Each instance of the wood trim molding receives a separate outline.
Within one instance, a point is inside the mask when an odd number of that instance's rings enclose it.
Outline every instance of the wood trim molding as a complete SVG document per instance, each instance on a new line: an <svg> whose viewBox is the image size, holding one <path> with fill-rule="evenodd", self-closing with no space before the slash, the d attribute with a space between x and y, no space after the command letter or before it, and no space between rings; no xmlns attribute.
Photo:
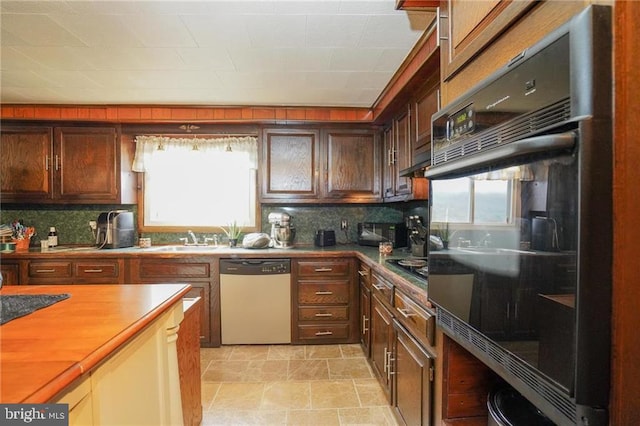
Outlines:
<svg viewBox="0 0 640 426"><path fill-rule="evenodd" d="M308 107L271 107L267 106L239 107L160 106L114 105L99 106L81 105L49 105L5 104L0 107L0 118L4 120L47 120L94 121L120 123L160 123L175 122L212 123L245 123L288 124L300 122L346 122L367 123L372 121L373 114L370 108Z"/></svg>
<svg viewBox="0 0 640 426"><path fill-rule="evenodd" d="M640 296L640 264L637 260L640 256L640 227L638 227L637 186L640 179L640 147L637 142L637 129L640 124L640 104L636 98L640 90L640 58L637 54L637 40L639 36L640 9L635 2L615 1L613 18L614 58L614 163L613 190L614 214L612 324L612 372L610 418L610 425L625 425L640 424L640 364L637 360L640 353L640 335L637 331L638 311Z"/></svg>
<svg viewBox="0 0 640 426"><path fill-rule="evenodd" d="M378 123L385 120L387 114L391 111L396 109L399 104L408 102L411 93L431 75L435 73L439 74L440 57L438 56L439 51L438 32L435 24L431 30L426 33L413 50L374 103L372 107L372 114L374 122Z"/></svg>

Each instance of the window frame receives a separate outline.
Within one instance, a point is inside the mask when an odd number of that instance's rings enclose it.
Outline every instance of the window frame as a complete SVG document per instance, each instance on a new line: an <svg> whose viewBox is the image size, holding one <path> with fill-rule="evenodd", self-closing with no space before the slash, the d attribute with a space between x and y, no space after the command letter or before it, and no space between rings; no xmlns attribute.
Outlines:
<svg viewBox="0 0 640 426"><path fill-rule="evenodd" d="M216 226L170 225L148 225L144 223L145 217L145 172L135 172L137 184L137 192L136 196L137 206L137 222L138 232L159 233L185 233L190 230L194 232L207 233L220 233L220 227ZM260 192L261 176L260 169L261 159L262 139L259 134L255 134L251 132L240 134L233 134L213 132L214 133L201 133L193 134L201 137L212 136L219 136L242 137L249 136L256 137L257 141L257 161L255 177L255 186L254 207L255 215L254 220L255 226L241 226L241 233L258 232L262 232L262 206L260 202ZM184 138L189 136L189 134L170 134L162 133L160 136ZM139 134L148 134L146 131ZM226 223L222 225L226 227Z"/></svg>

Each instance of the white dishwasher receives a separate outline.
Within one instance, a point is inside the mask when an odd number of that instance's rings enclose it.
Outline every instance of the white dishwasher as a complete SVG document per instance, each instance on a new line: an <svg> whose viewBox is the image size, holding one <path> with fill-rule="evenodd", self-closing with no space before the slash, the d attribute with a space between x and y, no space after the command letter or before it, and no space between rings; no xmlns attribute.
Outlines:
<svg viewBox="0 0 640 426"><path fill-rule="evenodd" d="M268 344L291 343L291 290L290 259L220 259L220 266L221 340L222 344Z"/></svg>

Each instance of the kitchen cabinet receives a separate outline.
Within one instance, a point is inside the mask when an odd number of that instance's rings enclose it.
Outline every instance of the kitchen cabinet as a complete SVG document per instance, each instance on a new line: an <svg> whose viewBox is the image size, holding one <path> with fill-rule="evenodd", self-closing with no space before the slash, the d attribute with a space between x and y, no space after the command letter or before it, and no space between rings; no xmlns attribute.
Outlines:
<svg viewBox="0 0 640 426"><path fill-rule="evenodd" d="M373 130L348 128L340 129L274 129L263 129L262 160L262 178L261 201L270 203L289 202L307 202L311 203L324 202L376 202L381 200L380 142L377 135Z"/></svg>
<svg viewBox="0 0 640 426"><path fill-rule="evenodd" d="M192 287L186 298L200 297L202 301L200 312L200 342L202 347L220 347L220 311L219 284L217 278L214 258L206 256L174 257L161 257L155 256L146 258L142 257L129 259L127 266L127 282L133 284L156 283L173 283L177 282L190 284Z"/></svg>
<svg viewBox="0 0 640 426"><path fill-rule="evenodd" d="M394 393L393 406L398 417L402 419L406 425L432 425L432 400L434 373L434 359L411 335L395 318L393 322L395 340L394 345L392 373L394 380Z"/></svg>
<svg viewBox="0 0 640 426"><path fill-rule="evenodd" d="M370 321L371 347L369 362L400 422L409 425L430 425L433 421L433 392L435 375L435 314L420 306L389 281L373 270L371 277L371 317Z"/></svg>
<svg viewBox="0 0 640 426"><path fill-rule="evenodd" d="M188 426L196 426L201 424L203 413L201 390L200 338L202 299L198 298L185 298L183 302L184 312L184 318L178 331L177 350L183 418L183 425Z"/></svg>
<svg viewBox="0 0 640 426"><path fill-rule="evenodd" d="M501 0L495 0L479 2L460 2L448 0L448 8L442 10L440 15L441 41L441 66L443 70L443 80L447 80L468 63L518 19L530 10L537 3L532 0L519 1Z"/></svg>
<svg viewBox="0 0 640 426"><path fill-rule="evenodd" d="M2 285L20 285L20 272L19 263L9 262L3 261L0 265L0 273L2 276Z"/></svg>
<svg viewBox="0 0 640 426"><path fill-rule="evenodd" d="M1 140L2 146L1 159L2 197L4 202L75 203L85 203L96 204L133 202L133 199L124 199L120 190L121 176L121 149L118 133L115 127L65 127L13 126L3 126Z"/></svg>
<svg viewBox="0 0 640 426"><path fill-rule="evenodd" d="M406 425L427 425L432 424L433 386L435 378L434 354L436 353L435 342L435 312L429 311L419 306L397 288L394 293L394 336L395 336L393 357L394 394L393 403L397 416L403 420Z"/></svg>
<svg viewBox="0 0 640 426"><path fill-rule="evenodd" d="M25 284L120 284L124 283L124 259L70 258L52 258L26 260L26 274L20 283Z"/></svg>
<svg viewBox="0 0 640 426"><path fill-rule="evenodd" d="M431 157L431 136L432 131L431 122L431 118L440 108L440 75L438 69L427 81L424 85L418 92L417 96L412 100L413 110L415 113L411 124L412 128L412 166L429 162Z"/></svg>
<svg viewBox="0 0 640 426"><path fill-rule="evenodd" d="M263 143L262 147L263 165L262 198L274 202L278 200L313 200L318 198L320 194L319 185L320 174L319 169L320 147L319 131L310 129L291 129L264 129L263 134Z"/></svg>
<svg viewBox="0 0 640 426"><path fill-rule="evenodd" d="M377 377L389 402L392 403L392 381L391 368L394 338L393 323L392 304L393 285L389 282L374 272L372 276L371 325L371 354L370 361L372 369Z"/></svg>
<svg viewBox="0 0 640 426"><path fill-rule="evenodd" d="M358 332L358 282L356 276L355 258L333 259L292 259L292 298L293 302L292 317L292 344L355 343L359 341Z"/></svg>
<svg viewBox="0 0 640 426"><path fill-rule="evenodd" d="M370 331L371 311L371 268L363 262L360 262L358 271L359 277L360 299L359 307L360 311L360 340L361 346L366 357L370 357L371 349L371 335Z"/></svg>

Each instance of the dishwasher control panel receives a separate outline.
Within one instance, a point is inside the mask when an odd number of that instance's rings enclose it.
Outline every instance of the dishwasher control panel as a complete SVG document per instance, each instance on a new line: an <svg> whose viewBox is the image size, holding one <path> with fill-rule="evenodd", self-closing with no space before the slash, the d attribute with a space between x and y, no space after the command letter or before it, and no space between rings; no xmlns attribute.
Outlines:
<svg viewBox="0 0 640 426"><path fill-rule="evenodd" d="M241 275L262 275L285 274L289 274L291 269L290 264L290 259L220 259L220 274Z"/></svg>

